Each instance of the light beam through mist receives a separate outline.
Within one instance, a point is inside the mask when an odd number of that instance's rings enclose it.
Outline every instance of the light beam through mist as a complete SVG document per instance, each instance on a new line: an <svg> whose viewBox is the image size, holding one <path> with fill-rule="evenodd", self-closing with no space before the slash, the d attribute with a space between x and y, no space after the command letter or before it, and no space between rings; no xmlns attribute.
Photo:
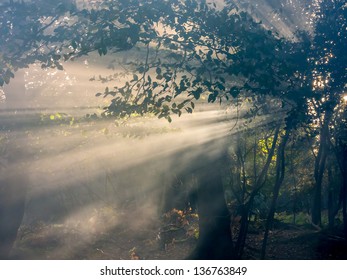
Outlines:
<svg viewBox="0 0 347 280"><path fill-rule="evenodd" d="M91 56L88 63L83 62L65 65L66 72L44 71L33 66L25 72L21 72L5 90L7 97L0 107L1 147L1 164L6 166L6 170L25 179L26 185L21 187L27 191L27 199L25 215L22 227L22 237L26 233L25 228L42 223L50 225L46 227L36 226L38 236L51 236L55 249L51 252L49 258L82 258L83 249L109 233L116 228L129 228L138 235L149 227L158 227L158 220L163 202L163 194L178 176L187 177L205 165L218 160L232 143L231 135L237 132L237 128L241 128L244 122L234 110L227 111L215 103L202 105L193 113L174 118L171 124L152 116L136 117L125 120L107 120L94 117L109 100L95 97L95 93L104 89L108 84L93 83L89 80L96 72L103 76L111 75L112 71L101 67L109 57L94 67L95 62ZM273 120L265 116L255 120L251 126L260 126ZM45 244L36 238L31 241L38 246L48 247L52 244ZM65 238L54 236L53 232L59 232L63 237L67 230L69 234ZM130 250L125 243L125 252ZM126 257L112 255L113 258Z"/></svg>

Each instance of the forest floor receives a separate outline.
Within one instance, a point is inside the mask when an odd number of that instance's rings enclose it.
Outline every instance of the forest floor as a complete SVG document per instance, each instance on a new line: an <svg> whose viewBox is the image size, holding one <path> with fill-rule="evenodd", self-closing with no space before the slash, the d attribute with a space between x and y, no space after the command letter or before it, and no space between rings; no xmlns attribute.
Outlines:
<svg viewBox="0 0 347 280"><path fill-rule="evenodd" d="M266 259L283 260L321 260L336 259L347 260L347 241L342 236L342 232L338 231L332 233L326 230L318 230L309 225L303 225L299 226L288 224L282 224L281 226L270 232L267 247L267 252ZM248 234L248 237L243 259L260 259L260 254L263 238L263 233L255 231Z"/></svg>
<svg viewBox="0 0 347 280"><path fill-rule="evenodd" d="M131 259L156 260L185 259L193 249L196 243L196 237L197 218L193 215L184 216L180 211L164 218L165 224L158 225L149 224L135 228L123 223L103 233L93 234L86 236L75 230L62 225L47 225L43 223L21 228L14 248L12 252L12 258L17 259L89 259L93 260L100 259ZM276 259L285 260L294 259L299 260L322 259L347 259L347 243L338 232L333 234L323 230L318 230L307 225L299 226L281 223L277 228L270 232L267 250L267 259ZM262 231L251 227L242 259L260 259L260 252L263 236Z"/></svg>

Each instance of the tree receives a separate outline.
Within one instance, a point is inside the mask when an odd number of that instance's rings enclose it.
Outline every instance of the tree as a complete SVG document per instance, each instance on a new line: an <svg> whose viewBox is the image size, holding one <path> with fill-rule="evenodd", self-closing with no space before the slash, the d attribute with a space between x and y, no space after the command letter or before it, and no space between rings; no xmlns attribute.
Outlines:
<svg viewBox="0 0 347 280"><path fill-rule="evenodd" d="M315 117L319 119L319 147L316 155L314 175L315 181L312 211L312 222L317 225L321 225L321 204L322 180L326 165L326 160L331 147L331 126L334 115L343 100L343 95L345 90L347 78L345 66L347 61L347 55L343 49L347 42L346 22L347 10L345 1L322 1L316 12L317 16L312 43L309 53L309 66L306 73L312 78L313 94L312 99L309 101L313 107L310 113L314 112ZM342 201L346 201L345 195Z"/></svg>
<svg viewBox="0 0 347 280"><path fill-rule="evenodd" d="M150 112L171 122L171 114L181 115L184 110L191 114L195 106L194 102L204 96L211 102L226 102L231 99L252 97L259 95L269 95L279 99L283 111L293 110L295 106L305 108L305 99L310 92L306 87L300 86L302 80L297 69L296 62L305 56L299 51L301 43L293 44L275 37L273 33L263 28L260 24L255 22L244 12L230 14L231 6L218 10L209 7L203 3L197 4L193 0L178 4L180 13L176 18L160 21L163 31L154 30L157 35L143 42L142 48L146 49L143 61L129 62L128 66L132 69L129 80L121 87L117 87L111 90L107 88L103 96L113 96L110 106L106 107L104 116L124 116L134 112L141 115ZM247 233L249 215L255 197L264 183L270 161L274 153L277 141L274 141L268 159L255 185L254 190L245 204L239 239L233 253L222 255L217 242L211 249L205 245L213 240L223 240L225 247L232 249L230 234L227 223L220 221L216 227L216 217L225 216L223 192L207 178L203 177L209 184L200 184L198 193L200 221L200 229L203 234L193 258L210 258L241 257ZM219 210L210 207L210 211L201 211L214 204L215 200L220 206ZM208 170L215 163L208 162L201 170ZM209 174L217 182L221 182L215 175ZM207 192L210 200L204 198ZM277 140L279 128L275 134Z"/></svg>
<svg viewBox="0 0 347 280"><path fill-rule="evenodd" d="M9 83L14 76L16 71L38 61L47 66L62 68L58 61L59 56L56 52L56 48L49 44L51 36L45 33L56 23L57 19L68 11L66 4L70 1L62 1L59 5L53 4L53 1L36 1L36 3L31 3L15 1L1 1L0 8L2 11L0 17L0 26L1 30L0 35L0 87ZM1 159L6 163L1 166L0 210L0 259L7 259L14 242L24 214L27 186L26 178L24 174L16 174L15 166L19 167L23 164L17 161L17 155L23 151L19 147L18 141L12 138L7 131L1 131ZM14 93L24 94L25 90L24 76L17 72L17 76L21 77L23 81L19 86L11 87L7 87L5 94L9 96L6 101L11 100ZM69 7L73 10L73 6Z"/></svg>
<svg viewBox="0 0 347 280"><path fill-rule="evenodd" d="M34 4L10 3L3 7L8 11L3 18L4 34L2 50L2 62L6 62L2 75L3 83L8 83L16 69L26 66L34 61L41 61L43 67L55 67L62 69L59 61L71 59L77 56L85 55L97 49L101 56L110 51L124 51L137 46L145 50L145 61L129 62L128 66L132 71L129 81L120 87L105 91L104 96L114 96L110 105L106 108L104 115L121 117L135 112L141 114L150 112L171 121L171 114L181 115L184 109L190 114L194 108L194 101L205 95L209 102L222 101L237 98L241 92L256 94L284 95L291 82L287 80L293 76L286 60L286 42L265 29L244 12L231 12L237 8L230 3L219 10L205 2L187 1L149 1L142 3L134 1L104 1L100 9L69 10L71 20L64 21L61 17L66 11L53 16L49 13L43 15ZM214 169L210 177L215 179L215 184L204 174L200 188L200 225L202 245L209 240L225 240L215 248L197 245L200 250L195 251L195 258L229 258L233 255L229 224L225 222L228 218L218 169ZM204 212L213 201L204 198L205 194L215 198L217 207ZM205 166L201 166L202 174L213 164L207 161ZM221 255L221 246L225 246L229 249ZM27 18L24 23L17 18ZM216 218L221 216L226 218L222 220Z"/></svg>
<svg viewBox="0 0 347 280"><path fill-rule="evenodd" d="M328 21L322 18L317 24L314 45L307 34L298 34L299 42L292 42L278 36L228 1L220 9L201 0L174 1L104 0L98 8L82 9L60 7L53 15L50 11L42 11L34 4L11 2L3 5L1 41L7 43L0 46L0 84L8 83L17 69L24 67L35 61L40 61L43 67L55 67L62 70L61 62L96 51L101 55L111 52L139 50L141 59L129 61L126 65L128 81L122 85L96 95L112 98L110 105L105 108L103 117L121 117L135 113L142 115L148 112L172 122L172 115L181 115L184 111L192 113L198 100L204 97L210 102L225 102L249 98L254 100L254 96L270 96L278 100L283 112L290 112L290 117L295 119L294 123L311 114L311 105L318 106L322 118L320 147L317 156L315 176L316 186L314 223L319 223L321 184L329 142L328 130L335 105L340 102L337 97L345 82L344 70L345 56L342 49L345 38L345 7L342 1L323 1L322 11L327 12ZM202 176L198 192L201 236L193 258L235 258L228 219L229 215L225 203L219 169L223 164L216 164L205 159L197 172ZM330 76L328 83L334 93L325 94L323 103L321 90L312 91L312 82L320 88ZM260 174L256 189L263 185L266 169ZM331 11L335 11L337 7L339 12L338 23L333 22ZM205 245L211 240L218 242L213 247ZM279 169L278 184L283 180ZM338 56L339 60L332 59L331 54ZM275 145L269 154L275 154ZM226 151L226 147L220 149Z"/></svg>
<svg viewBox="0 0 347 280"><path fill-rule="evenodd" d="M277 201L279 194L280 189L284 179L285 173L285 150L288 139L290 135L290 128L286 126L285 132L278 147L276 157L276 173L274 186L273 191L273 195L266 223L264 236L261 253L261 258L263 259L265 258L267 242L270 228L272 226L274 219L274 213L275 215Z"/></svg>

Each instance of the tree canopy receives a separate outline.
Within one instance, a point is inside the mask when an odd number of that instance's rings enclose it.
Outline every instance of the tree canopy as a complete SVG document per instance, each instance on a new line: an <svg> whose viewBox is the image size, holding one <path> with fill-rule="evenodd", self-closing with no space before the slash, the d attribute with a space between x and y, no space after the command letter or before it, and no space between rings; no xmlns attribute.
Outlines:
<svg viewBox="0 0 347 280"><path fill-rule="evenodd" d="M246 12L240 9L231 1L227 1L221 6L203 1L123 1L101 1L98 7L80 8L66 1L54 7L37 3L11 1L2 5L1 28L1 69L0 84L8 83L16 70L38 61L42 63L42 67L53 67L63 69L61 62L96 51L101 55L108 53L130 50L134 53L138 52L141 59L129 59L127 65L129 80L122 86L114 87L96 95L113 96L112 102L105 110L105 115L123 116L135 112L140 114L151 112L158 116L171 120L170 114L181 114L183 109L190 113L194 110L194 102L204 95L209 102L228 101L250 93L254 96L269 95L279 98L282 102L282 107L295 104L304 110L308 100L312 99L313 90L318 92L326 81L341 94L345 86L345 56L341 47L346 40L345 21L346 11L343 1L325 1L318 12L314 34L297 33L299 41L291 41L264 27L263 22L257 22Z"/></svg>

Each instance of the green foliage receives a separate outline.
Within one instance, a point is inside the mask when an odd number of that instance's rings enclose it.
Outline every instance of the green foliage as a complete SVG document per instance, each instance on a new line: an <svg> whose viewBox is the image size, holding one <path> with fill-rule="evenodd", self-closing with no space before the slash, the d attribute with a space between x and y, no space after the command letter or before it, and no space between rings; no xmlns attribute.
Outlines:
<svg viewBox="0 0 347 280"><path fill-rule="evenodd" d="M40 9L38 5L25 3L3 4L2 8L5 12L1 22L7 22L1 41L6 43L1 49L2 72L0 76L1 84L8 82L18 68L25 67L36 60L42 62L42 67L53 67L63 69L60 62L95 51L102 55L112 52L139 48L145 59L127 63L132 73L130 80L122 86L104 92L104 96L111 95L115 97L105 111L105 115L122 116L133 113L142 114L148 112L170 120L170 114L182 115L183 109L189 113L193 111L193 101L205 96L209 102L224 101L238 97L241 91L252 91L253 93L278 95L284 91L288 78L292 75L288 61L289 52L284 41L276 38L259 24L255 22L245 12L229 13L235 7L229 3L220 11L212 5L197 1L166 1L156 0L143 2L136 0L122 1L104 1L96 8L78 10L74 8L67 9L57 7L55 15L48 9ZM171 100L178 97L182 98L178 105Z"/></svg>
<svg viewBox="0 0 347 280"><path fill-rule="evenodd" d="M133 113L142 114L149 112L171 120L170 114L182 115L183 110L190 113L194 110L194 100L205 98L210 102L222 102L237 98L242 94L247 93L276 96L283 100L282 106L297 106L296 118L298 122L303 120L300 114L307 112L307 100L314 98L311 88L312 83L319 83L319 79L329 77L329 86L333 89L329 96L338 96L345 87L346 73L345 69L346 57L343 47L346 42L346 8L343 1L323 1L321 7L313 38L303 33L298 35L299 43L277 38L275 33L269 32L259 23L254 21L247 13L240 11L228 0L221 10L200 1L166 1L156 0L148 1L130 0L111 1L105 0L97 7L78 9L72 5L58 5L53 10L51 1L48 5L18 2L2 4L1 27L0 85L9 82L16 70L39 60L43 67L52 67L62 70L61 60L67 60L96 51L102 56L111 51L139 50L144 59L132 61L127 63L131 72L131 79L123 85L96 95L115 96L110 105L105 108L105 116L125 116ZM179 97L180 103L173 101Z"/></svg>
<svg viewBox="0 0 347 280"><path fill-rule="evenodd" d="M298 225L309 225L310 223L310 218L308 214L303 212L300 212L296 214L295 221L296 221L295 224ZM284 223L289 224L293 223L293 214L288 213L284 212L280 212L282 213L277 213L274 218Z"/></svg>
<svg viewBox="0 0 347 280"><path fill-rule="evenodd" d="M336 155L337 163L329 163L339 170L332 173L346 177L347 125L346 119L347 51L347 7L344 0L321 0L317 9L312 33L298 32L296 41L280 38L246 13L239 10L228 0L220 10L215 5L196 0L117 0L104 0L99 5L78 9L72 5L55 5L54 1L26 2L10 2L1 4L0 25L0 86L9 83L18 69L26 67L35 62L39 62L43 68L50 67L63 70L62 62L95 52L101 56L122 51L127 58L123 65L125 71L106 77L93 78L105 82L118 79L123 82L99 92L95 96L110 98L110 104L104 108L103 117L116 117L122 120L149 114L172 121L172 115L180 116L183 112L192 113L200 100L211 102L233 102L239 105L245 100L253 105L244 116L245 120L241 130L252 127L255 118L261 115L270 115L273 119L267 127L240 132L232 156L233 166L231 172L230 200L236 200L239 206L251 201L250 214L263 215L267 212L276 174L276 145L273 126L283 124L281 129L295 129L294 137L288 141L292 148L286 150L287 163L284 167L286 174L283 184L288 188L280 192L280 207L295 213L305 210L316 171L315 160L319 156L322 140L322 127L327 121L328 132L326 137L328 160L332 161L332 154ZM41 123L75 124L74 118L60 113L41 115ZM340 194L340 189L329 185L338 184L326 175L322 182L336 193ZM104 126L99 132L110 137L113 131ZM279 213L277 218L288 221L288 213ZM197 229L187 229L191 236L199 237ZM98 120L98 115L93 114L86 117L90 122ZM305 221L303 214L297 214L298 223ZM281 204L281 199L290 202L291 206ZM268 163L265 176L260 175ZM81 130L82 135L86 137L86 130ZM127 130L123 135L132 136Z"/></svg>
<svg viewBox="0 0 347 280"><path fill-rule="evenodd" d="M211 6L193 1L178 2L174 1L159 4L157 1L147 1L136 11L141 14L143 9L153 17L147 20L153 25L146 25L140 33L139 39L134 45L143 59L137 59L127 63L128 68L132 73L132 78L122 86L110 90L106 89L103 95L107 96L111 94L114 98L109 106L105 108L105 116L123 116L135 112L140 115L148 112L171 120L170 114L182 115L183 109L190 114L194 109L194 102L202 98L212 102L223 102L236 99L246 94L257 95L269 95L282 99L282 108L297 107L296 122L303 121L300 115L307 110L306 100L312 97L311 80L307 79L308 59L310 45L310 38L305 34L300 35L301 42L293 42L277 38L272 32L268 32L261 24L256 22L245 12L237 12L229 13L231 9L237 10L235 6L229 3L222 9L218 10ZM174 99L182 100L178 106Z"/></svg>
<svg viewBox="0 0 347 280"><path fill-rule="evenodd" d="M69 7L62 4L56 4L38 1L33 2L15 1L1 3L0 7L2 11L0 15L0 27L1 31L0 36L0 86L9 83L10 79L14 77L14 72L31 64L38 61L42 63L42 67L52 67L61 70L63 69L59 61L62 57L63 47L62 45L63 41L58 41L52 29L60 20L60 25L63 16L68 13L72 14L74 11L74 7Z"/></svg>

